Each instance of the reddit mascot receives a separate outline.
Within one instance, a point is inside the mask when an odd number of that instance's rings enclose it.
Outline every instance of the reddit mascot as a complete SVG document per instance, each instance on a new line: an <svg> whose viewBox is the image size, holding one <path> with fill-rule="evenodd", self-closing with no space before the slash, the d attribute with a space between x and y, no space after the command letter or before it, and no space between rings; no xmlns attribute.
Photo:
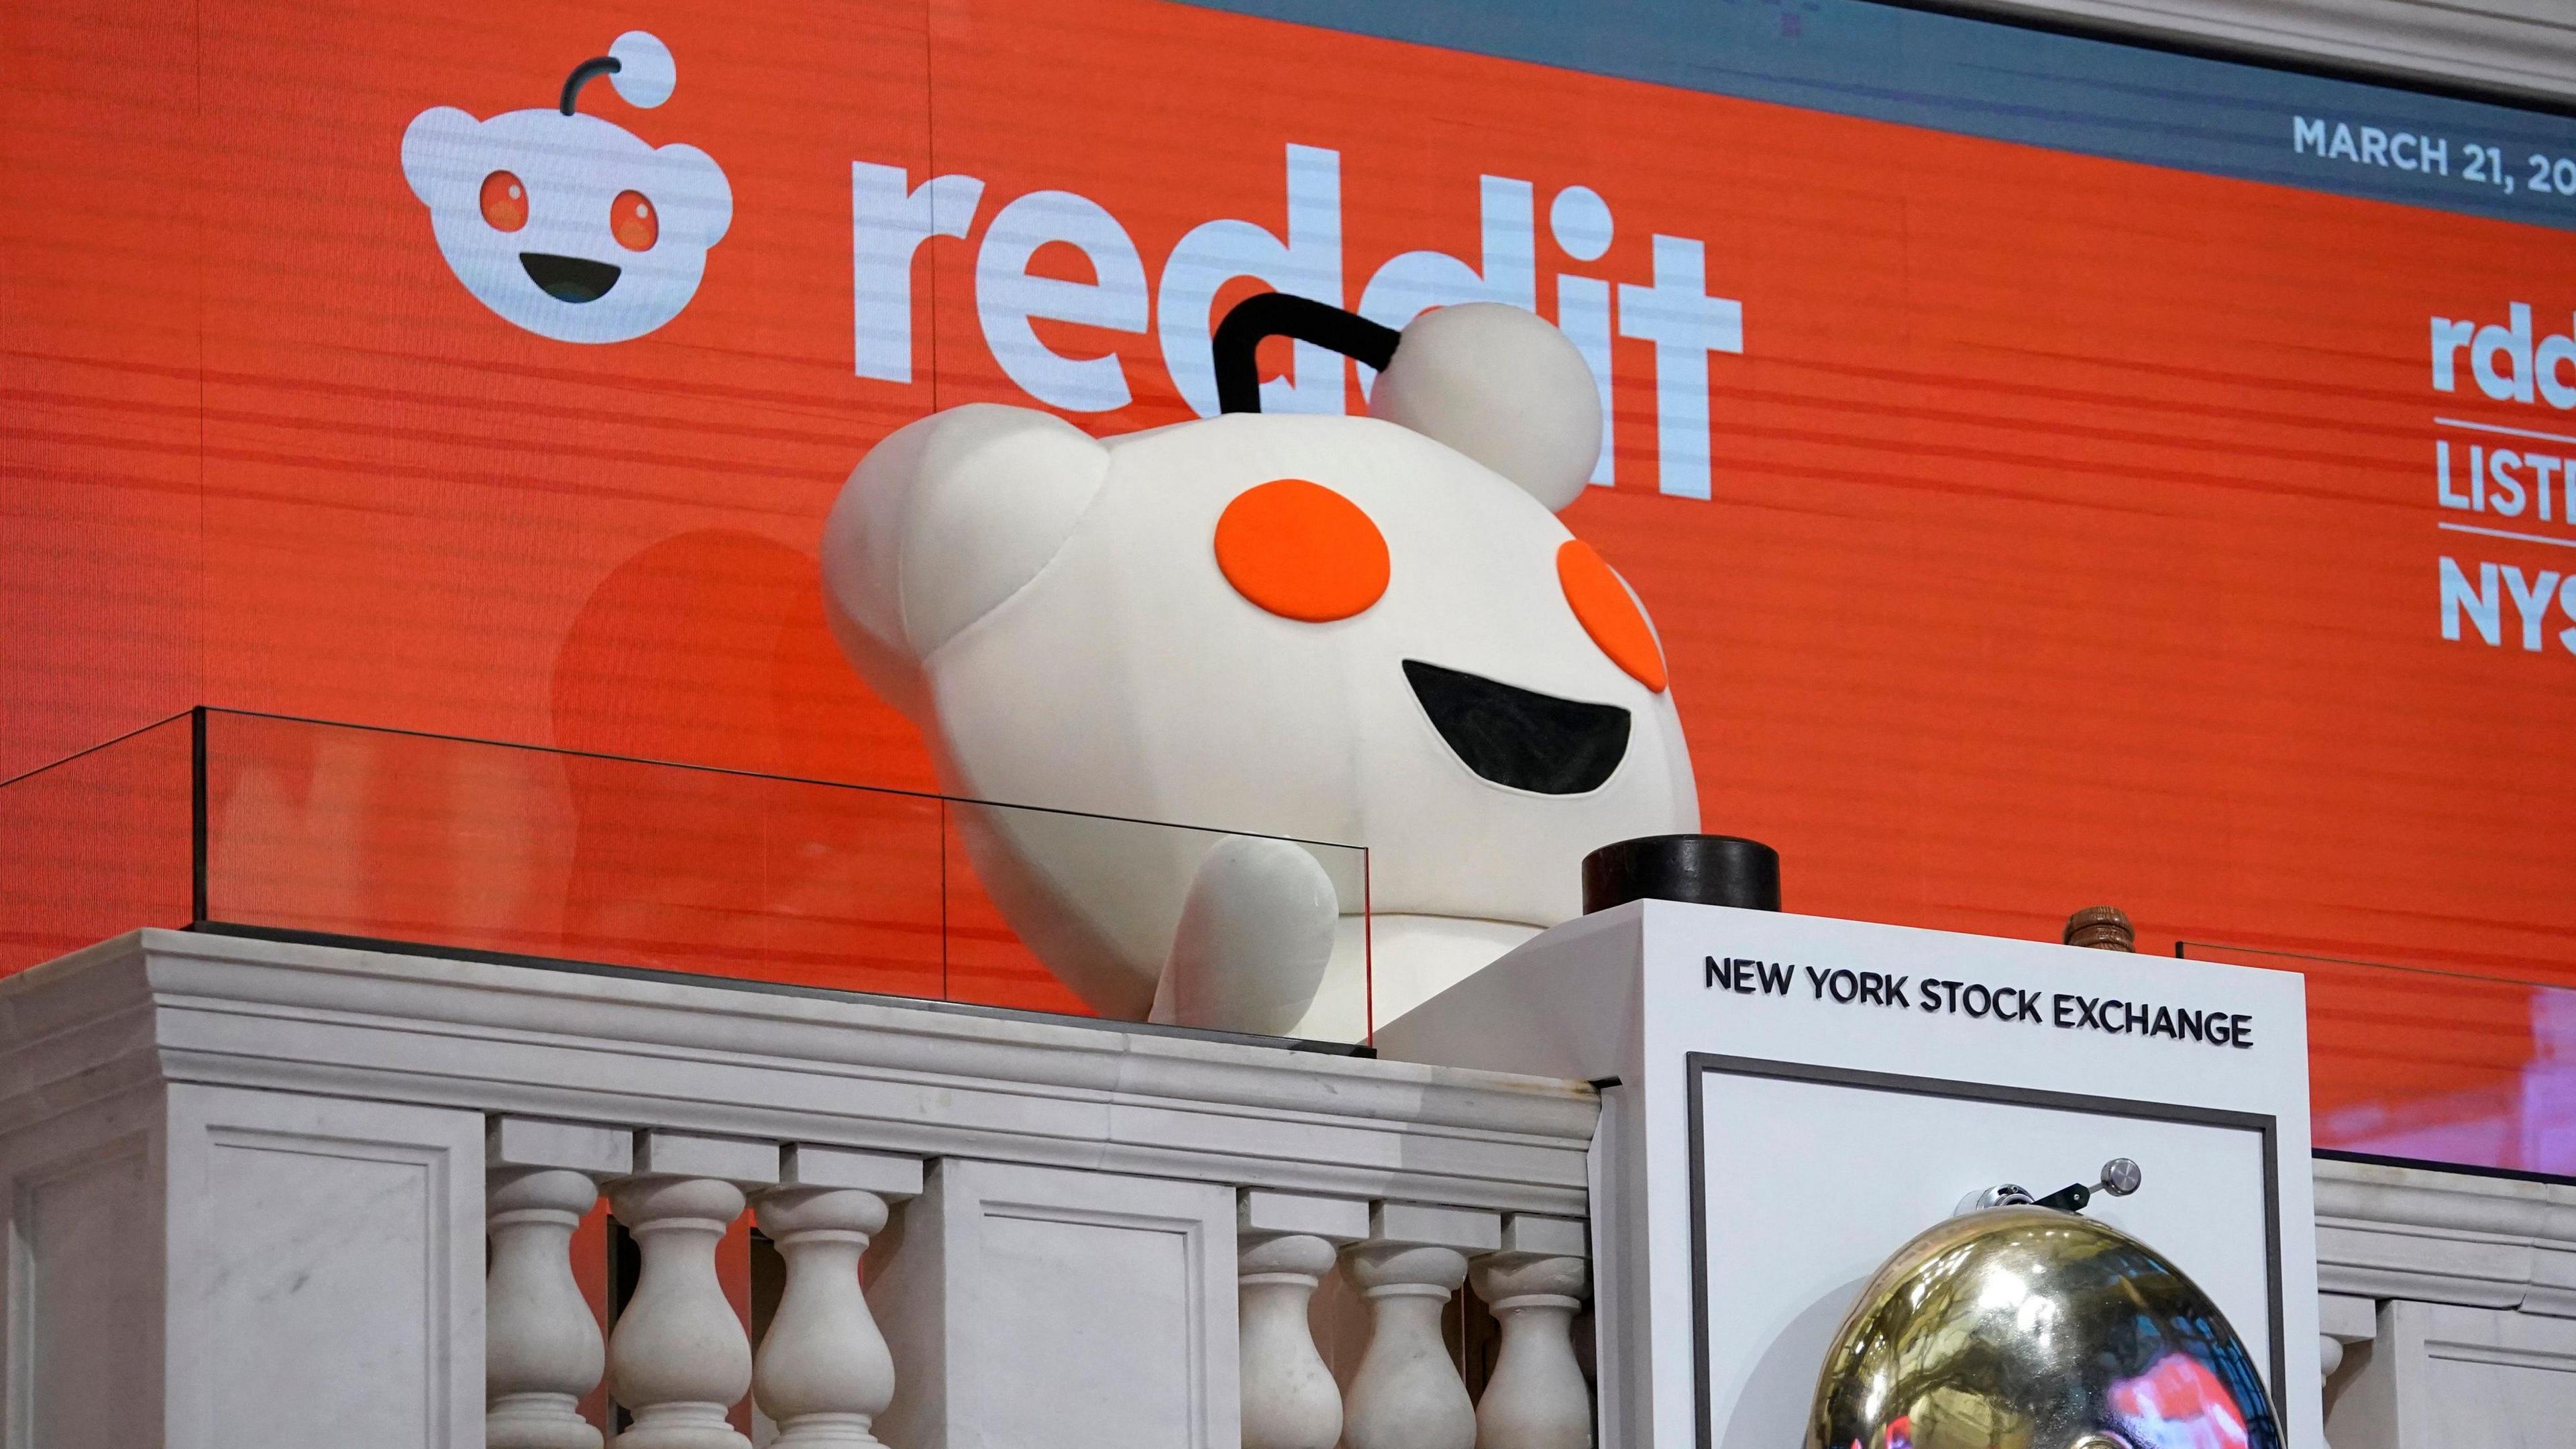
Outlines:
<svg viewBox="0 0 2576 1449"><path fill-rule="evenodd" d="M1220 416L1101 440L1038 410L977 404L937 413L891 434L857 466L827 520L820 558L835 634L871 685L920 724L949 792L1048 810L967 809L963 829L974 867L1009 920L1049 969L1106 1017L1354 1041L1579 910L1579 861L1597 845L1697 827L1694 780L1656 635L1626 584L1554 516L1584 490L1603 434L1595 385L1572 343L1530 312L1482 302L1432 310L1398 333L1320 303L1272 293L1238 305L1215 334ZM1262 337L1287 334L1380 368L1366 417L1260 414L1255 352ZM1366 845L1365 880L1354 853L1298 841Z"/></svg>

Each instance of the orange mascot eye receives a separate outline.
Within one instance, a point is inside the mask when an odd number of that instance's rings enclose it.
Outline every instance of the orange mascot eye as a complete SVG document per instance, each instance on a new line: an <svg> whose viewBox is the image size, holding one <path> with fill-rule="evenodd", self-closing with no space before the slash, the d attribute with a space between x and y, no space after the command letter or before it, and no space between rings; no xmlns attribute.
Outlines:
<svg viewBox="0 0 2576 1449"><path fill-rule="evenodd" d="M1569 540L1557 551L1556 562L1561 587L1575 615L1595 644L1619 667L1649 689L1660 694L1668 687L1666 668L1648 622L1619 577L1591 546L1579 540Z"/></svg>
<svg viewBox="0 0 2576 1449"><path fill-rule="evenodd" d="M611 230L616 242L630 251L647 251L658 241L658 216L650 200L640 192L631 189L620 192L611 205Z"/></svg>
<svg viewBox="0 0 2576 1449"><path fill-rule="evenodd" d="M1383 595L1390 578L1390 554L1382 535L1367 514L1344 496L1307 480L1284 478L1257 485L1234 498L1219 519L1214 536L1214 555L1228 582L1249 601L1271 613L1303 622L1326 622L1354 616L1368 609Z"/></svg>
<svg viewBox="0 0 2576 1449"><path fill-rule="evenodd" d="M530 214L526 188L513 172L497 170L488 175L481 184L479 201L482 216L496 231L515 232L525 225Z"/></svg>

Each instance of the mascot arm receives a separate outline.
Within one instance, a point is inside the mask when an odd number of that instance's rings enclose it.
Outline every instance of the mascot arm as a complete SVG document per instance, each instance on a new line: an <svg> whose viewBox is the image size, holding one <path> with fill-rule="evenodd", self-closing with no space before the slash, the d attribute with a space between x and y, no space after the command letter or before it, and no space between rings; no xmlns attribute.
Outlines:
<svg viewBox="0 0 2576 1449"><path fill-rule="evenodd" d="M1285 1034L1305 1016L1331 955L1340 906L1331 880L1310 852L1290 842L1263 837L1228 836L1212 846L1200 862L1187 895L1149 1021L1247 1033Z"/></svg>

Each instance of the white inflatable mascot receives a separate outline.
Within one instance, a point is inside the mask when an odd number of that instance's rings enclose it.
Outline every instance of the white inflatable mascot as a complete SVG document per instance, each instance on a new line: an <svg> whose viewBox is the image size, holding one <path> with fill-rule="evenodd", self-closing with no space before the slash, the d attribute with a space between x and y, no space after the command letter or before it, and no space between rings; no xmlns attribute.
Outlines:
<svg viewBox="0 0 2576 1449"><path fill-rule="evenodd" d="M973 810L964 824L970 858L1008 919L1051 970L1105 1016L1353 1041L1579 910L1579 862L1590 849L1625 837L1696 829L1696 788L1656 635L1625 582L1553 516L1585 488L1603 432L1594 381L1570 341L1534 314L1493 303L1440 308L1396 332L1318 303L1268 293L1231 311L1215 337L1222 416L1098 441L1049 413L999 405L966 405L914 422L881 442L854 471L827 522L820 558L835 632L867 680L922 727L946 788L961 796L1257 834L1150 829L1040 811ZM1261 337L1286 333L1381 368L1365 417L1261 414L1254 354ZM1356 863L1279 837L1367 845L1366 909Z"/></svg>

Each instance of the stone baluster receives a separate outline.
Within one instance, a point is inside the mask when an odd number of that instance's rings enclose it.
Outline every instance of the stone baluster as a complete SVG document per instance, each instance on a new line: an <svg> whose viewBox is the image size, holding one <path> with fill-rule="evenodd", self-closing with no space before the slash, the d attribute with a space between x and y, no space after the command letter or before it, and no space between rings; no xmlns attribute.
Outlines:
<svg viewBox="0 0 2576 1449"><path fill-rule="evenodd" d="M1369 1238L1344 1251L1344 1269L1368 1305L1371 1317L1370 1338L1347 1395L1345 1442L1351 1449L1473 1449L1477 1428L1475 1410L1443 1338L1442 1321L1447 1303L1466 1278L1469 1254L1495 1251L1500 1245L1500 1219L1496 1213L1382 1202L1372 1208Z"/></svg>
<svg viewBox="0 0 2576 1449"><path fill-rule="evenodd" d="M2378 1304L2371 1298L2328 1292L2319 1294L2319 1343L2321 1411L2326 1417L2325 1429L2330 1436L2335 1430L2334 1415L2341 1392L2335 1380L2346 1366L2353 1345L2361 1345L2366 1353L2378 1330ZM2371 1415L2366 1406L2356 1414L2366 1425ZM2370 1436L2366 1427L2361 1434L2366 1441Z"/></svg>
<svg viewBox="0 0 2576 1449"><path fill-rule="evenodd" d="M1587 1287L1586 1225L1577 1220L1514 1214L1503 1223L1500 1251L1478 1258L1471 1269L1474 1287L1499 1322L1502 1348L1476 1412L1476 1449L1591 1449L1593 1415L1590 1393L1574 1350L1570 1329Z"/></svg>
<svg viewBox="0 0 2576 1449"><path fill-rule="evenodd" d="M1340 1391L1315 1344L1308 1309L1322 1276L1333 1268L1338 1245L1367 1237L1370 1229L1369 1205L1363 1201L1246 1189L1239 1196L1238 1231L1240 1385L1243 1449L1332 1449L1342 1436L1343 1412Z"/></svg>
<svg viewBox="0 0 2576 1449"><path fill-rule="evenodd" d="M726 1412L750 1387L753 1361L744 1325L718 1285L715 1248L745 1204L744 1187L776 1184L781 1154L773 1143L655 1131L637 1133L634 1174L609 1184L612 1212L636 1239L641 1259L641 1277L609 1336L608 1360L611 1394L632 1415L632 1423L615 1441L616 1449L750 1449L749 1441L729 1425Z"/></svg>
<svg viewBox="0 0 2576 1449"><path fill-rule="evenodd" d="M786 1266L785 1287L758 1349L753 1384L757 1404L780 1428L772 1449L825 1449L878 1445L870 1426L893 1398L894 1365L862 1290L858 1265L871 1238L888 1222L889 1201L919 1196L924 1178L920 1159L796 1143L785 1148L779 1187L761 1195L756 1208L760 1227L777 1245Z"/></svg>
<svg viewBox="0 0 2576 1449"><path fill-rule="evenodd" d="M568 1249L573 1232L598 1197L597 1180L626 1174L632 1166L632 1133L620 1128L496 1116L488 1125L486 1175L490 1248L486 1284L486 1441L491 1449L600 1449L601 1433L579 1415L578 1403L600 1380L605 1355L599 1325L573 1277Z"/></svg>
<svg viewBox="0 0 2576 1449"><path fill-rule="evenodd" d="M2333 1389L2333 1380L2341 1366L2346 1352L2344 1342L2328 1333L2321 1333L2319 1337L2320 1353L2320 1380L2321 1414L2325 1407L2330 1407ZM2334 1449L2330 1442L2325 1444L2325 1449Z"/></svg>

